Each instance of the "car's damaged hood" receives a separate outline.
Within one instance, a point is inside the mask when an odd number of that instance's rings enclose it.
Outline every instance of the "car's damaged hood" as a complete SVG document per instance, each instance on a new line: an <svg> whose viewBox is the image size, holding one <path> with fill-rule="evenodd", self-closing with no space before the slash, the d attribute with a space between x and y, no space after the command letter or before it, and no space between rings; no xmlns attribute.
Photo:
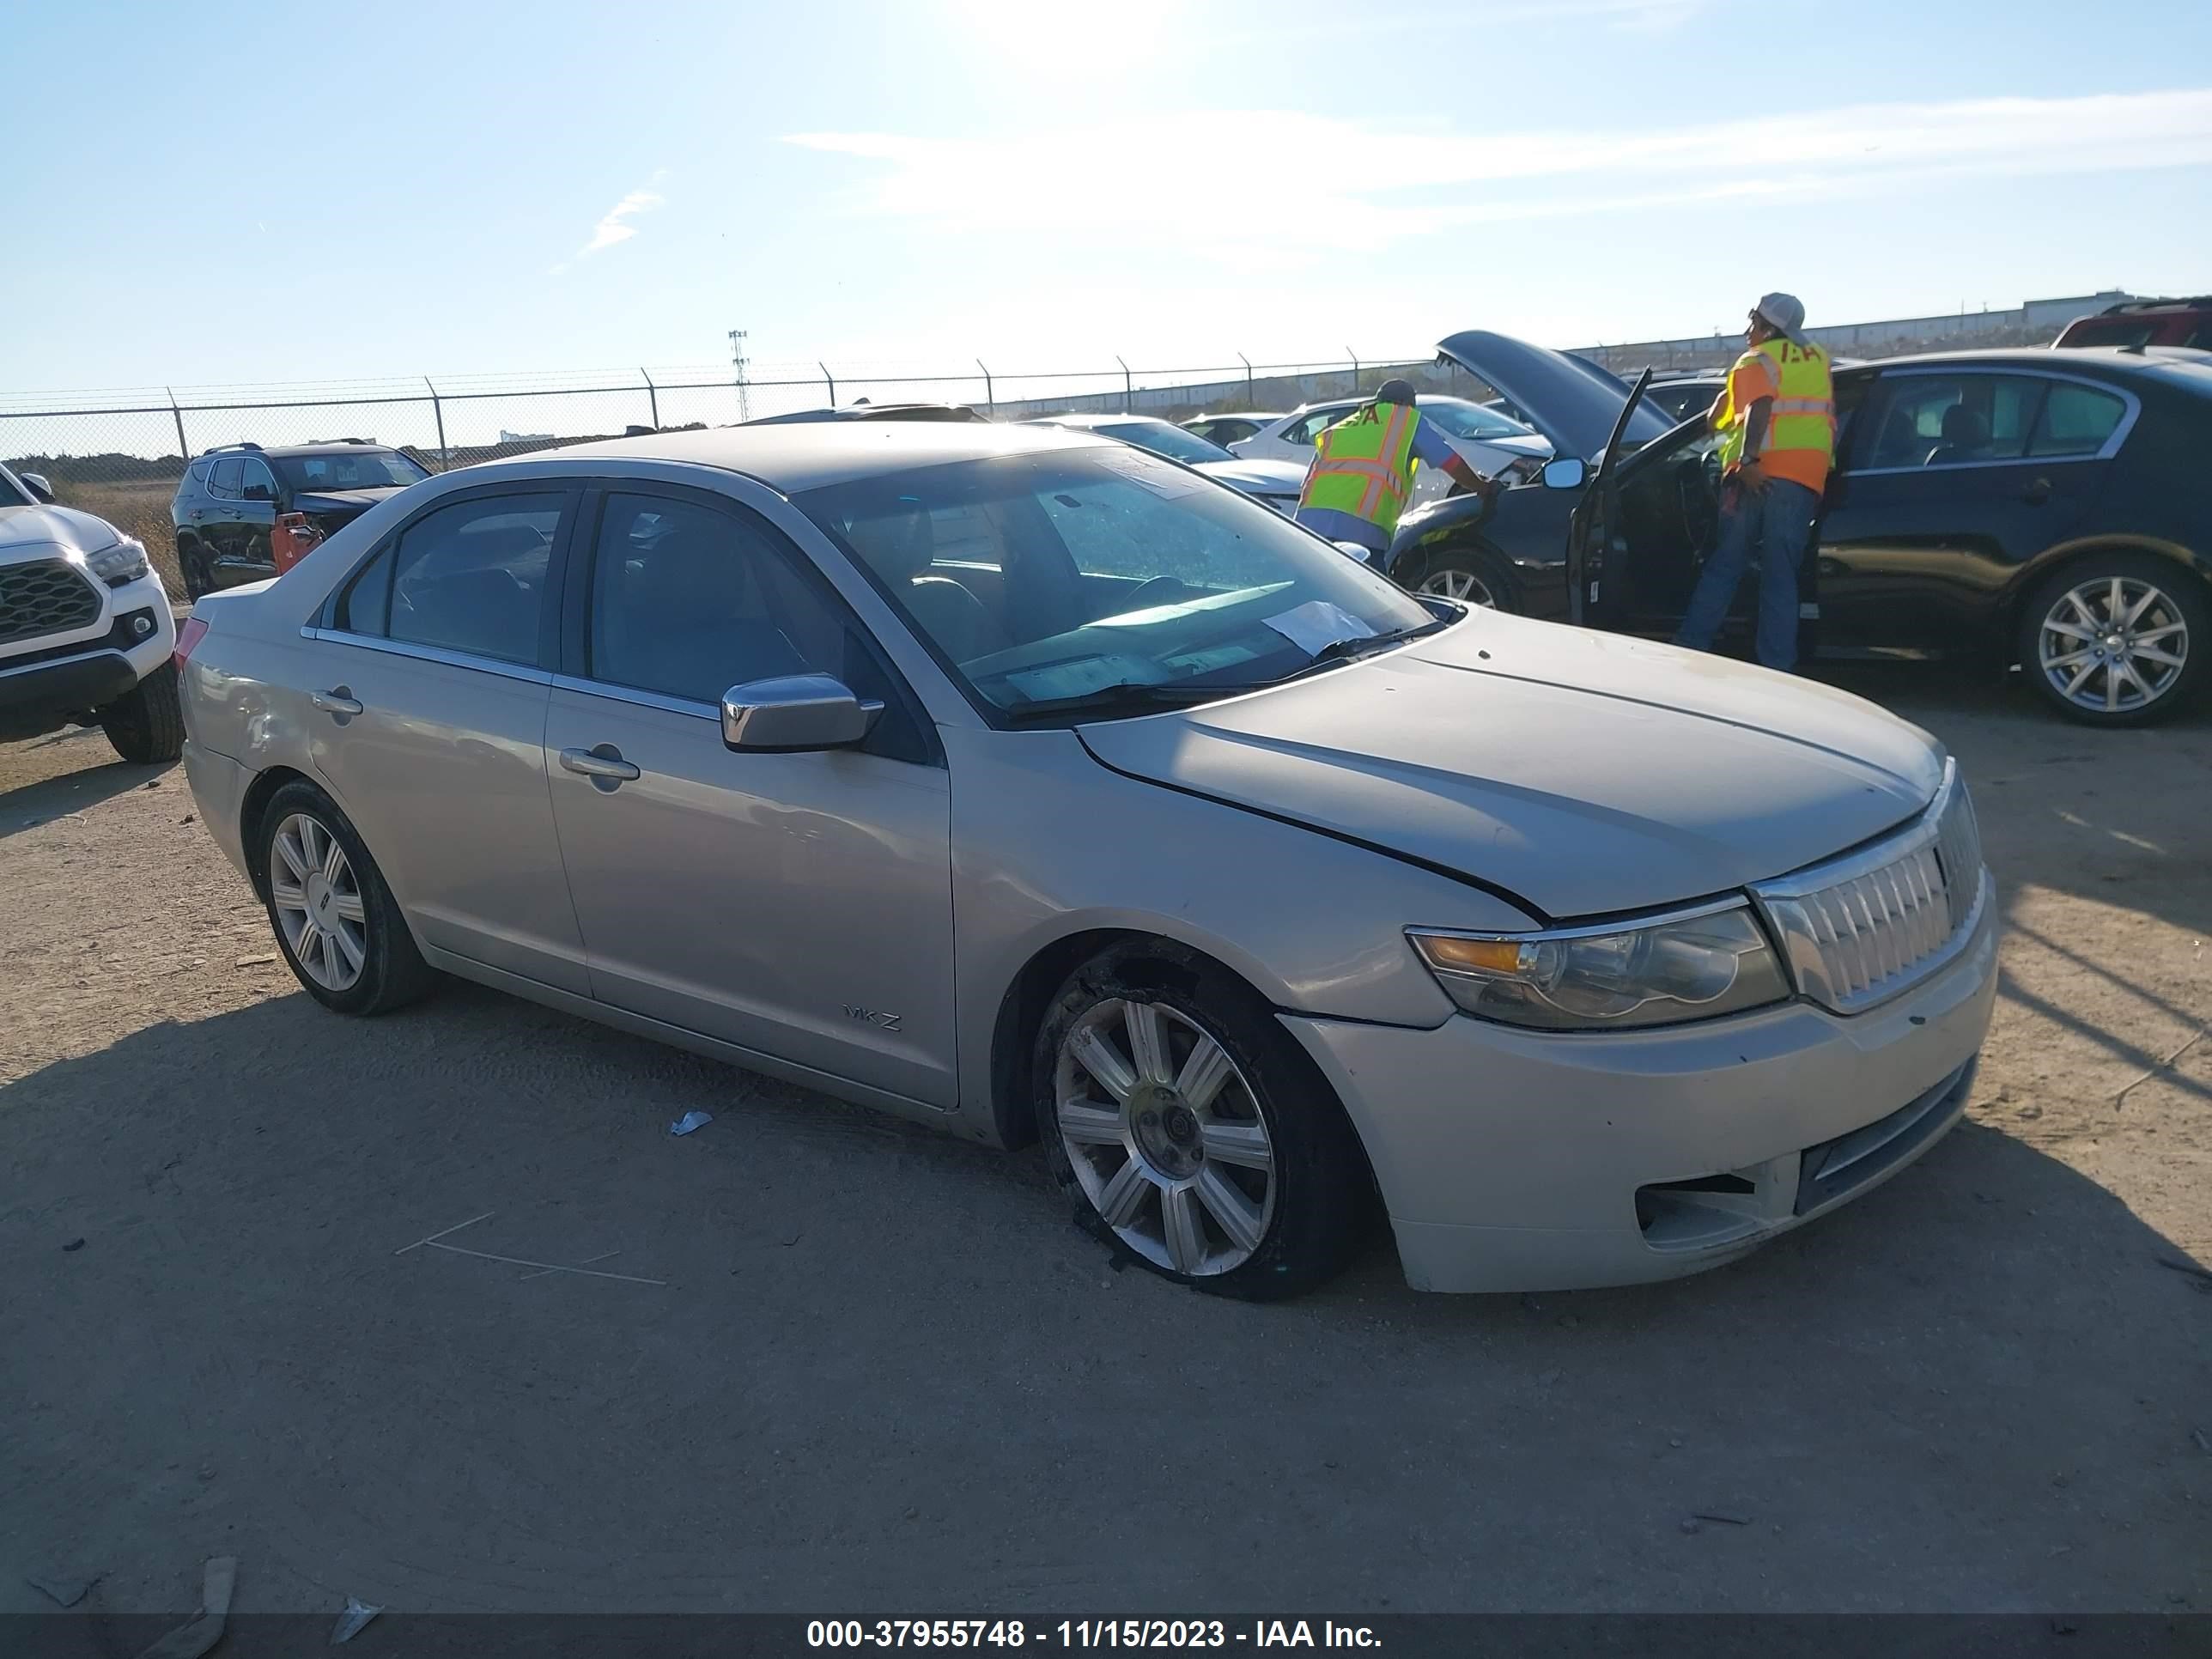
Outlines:
<svg viewBox="0 0 2212 1659"><path fill-rule="evenodd" d="M1502 392L1553 446L1558 455L1594 460L1604 452L1631 390L1605 369L1581 357L1484 331L1467 331L1439 341L1438 353ZM1662 410L1644 403L1632 416L1624 441L1632 448L1665 434L1672 424Z"/></svg>
<svg viewBox="0 0 2212 1659"><path fill-rule="evenodd" d="M1429 639L1273 690L1182 712L1080 726L1081 739L1099 761L1126 774L1282 817L1458 873L1516 896L1540 920L1590 917L1700 899L1816 862L1899 824L1930 800L1941 780L1943 751L1923 732L1855 696L1705 654L1482 611Z"/></svg>
<svg viewBox="0 0 2212 1659"><path fill-rule="evenodd" d="M299 511L336 515L358 514L399 493L404 485L376 488L327 489L298 492L292 504Z"/></svg>

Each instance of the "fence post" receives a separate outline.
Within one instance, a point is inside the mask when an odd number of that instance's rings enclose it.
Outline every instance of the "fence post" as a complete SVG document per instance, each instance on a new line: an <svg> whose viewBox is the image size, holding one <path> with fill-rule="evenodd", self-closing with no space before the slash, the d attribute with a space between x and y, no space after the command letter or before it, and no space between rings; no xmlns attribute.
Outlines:
<svg viewBox="0 0 2212 1659"><path fill-rule="evenodd" d="M181 414L172 388L164 387L169 398L179 441L180 456L185 462L189 463L191 456L181 418Z"/></svg>
<svg viewBox="0 0 2212 1659"><path fill-rule="evenodd" d="M828 388L829 403L831 407L836 407L836 393L834 378L824 364L817 361L817 367L823 374Z"/></svg>
<svg viewBox="0 0 2212 1659"><path fill-rule="evenodd" d="M987 409L995 412L995 402L993 379L990 371L979 357L976 361L979 369L982 372L986 383L987 402Z"/></svg>
<svg viewBox="0 0 2212 1659"><path fill-rule="evenodd" d="M1351 348L1347 346L1347 355L1352 365L1352 392L1356 397L1358 393L1359 386L1360 364L1356 354Z"/></svg>
<svg viewBox="0 0 2212 1659"><path fill-rule="evenodd" d="M1134 412L1127 410L1128 404L1133 402L1133 396L1130 372L1127 364L1119 354L1115 354L1117 362L1121 367L1125 380L1125 411Z"/></svg>
<svg viewBox="0 0 2212 1659"><path fill-rule="evenodd" d="M1255 388L1253 368L1246 356L1239 350L1238 355L1247 371L1248 407L1256 400Z"/></svg>
<svg viewBox="0 0 2212 1659"><path fill-rule="evenodd" d="M424 376L425 384L430 393L434 407L434 415L436 428L441 470L450 470L451 459L443 426L441 402L433 384Z"/></svg>
<svg viewBox="0 0 2212 1659"><path fill-rule="evenodd" d="M651 380L648 371L641 366L640 371L648 389L649 403L652 423L657 432L659 427L657 403L657 391Z"/></svg>

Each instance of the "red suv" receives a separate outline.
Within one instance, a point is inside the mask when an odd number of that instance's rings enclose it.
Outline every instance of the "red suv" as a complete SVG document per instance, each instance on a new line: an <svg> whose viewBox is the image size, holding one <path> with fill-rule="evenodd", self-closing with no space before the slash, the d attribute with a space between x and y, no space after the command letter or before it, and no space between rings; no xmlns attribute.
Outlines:
<svg viewBox="0 0 2212 1659"><path fill-rule="evenodd" d="M2053 343L2056 348L2092 347L2187 347L2212 350L2212 295L2189 298L2135 301L2114 305L2096 314L2079 318L2069 323Z"/></svg>

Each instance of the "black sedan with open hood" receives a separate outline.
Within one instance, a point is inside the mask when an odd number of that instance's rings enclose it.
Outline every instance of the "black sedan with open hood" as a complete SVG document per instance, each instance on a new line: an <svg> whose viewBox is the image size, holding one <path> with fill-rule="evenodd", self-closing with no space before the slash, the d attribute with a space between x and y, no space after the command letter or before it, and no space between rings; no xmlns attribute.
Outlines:
<svg viewBox="0 0 2212 1659"><path fill-rule="evenodd" d="M1854 364L1837 369L1838 453L1801 581L1804 656L1976 656L2021 671L2055 710L2088 724L2142 725L2179 711L2197 688L2212 636L2212 501L2197 481L2212 435L2212 356L2196 351L2020 349L1943 354ZM1508 489L1491 506L1459 495L1407 514L1389 556L1389 574L1423 592L1619 631L1663 637L1674 631L1717 532L1719 494L1718 438L1701 414L1676 423L1645 398L1649 372L1632 387L1587 360L1479 331L1440 342L1439 355L1498 388L1556 447L1543 485ZM1729 630L1741 643L1757 605L1755 577L1739 591Z"/></svg>

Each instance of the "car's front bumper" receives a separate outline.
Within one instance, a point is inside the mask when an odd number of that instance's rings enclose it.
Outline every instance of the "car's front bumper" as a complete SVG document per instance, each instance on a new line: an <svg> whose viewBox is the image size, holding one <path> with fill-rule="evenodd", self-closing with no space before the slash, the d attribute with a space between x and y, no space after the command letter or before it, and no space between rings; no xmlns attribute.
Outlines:
<svg viewBox="0 0 2212 1659"><path fill-rule="evenodd" d="M1960 1115L1996 996L1996 921L1990 902L1966 948L1931 978L1878 1008L1846 1018L1801 1001L1735 1018L1642 1033L1547 1036L1460 1017L1431 1031L1285 1015L1280 1018L1333 1083L1360 1132L1391 1218L1407 1281L1418 1289L1463 1291L1581 1288L1668 1279L1723 1263L1875 1186L1929 1147Z"/></svg>
<svg viewBox="0 0 2212 1659"><path fill-rule="evenodd" d="M118 588L106 589L98 621L59 642L35 637L0 655L0 732L13 737L37 735L69 718L85 716L130 691L173 653L175 639L174 620L157 578L150 573ZM147 632L137 632L142 618Z"/></svg>

